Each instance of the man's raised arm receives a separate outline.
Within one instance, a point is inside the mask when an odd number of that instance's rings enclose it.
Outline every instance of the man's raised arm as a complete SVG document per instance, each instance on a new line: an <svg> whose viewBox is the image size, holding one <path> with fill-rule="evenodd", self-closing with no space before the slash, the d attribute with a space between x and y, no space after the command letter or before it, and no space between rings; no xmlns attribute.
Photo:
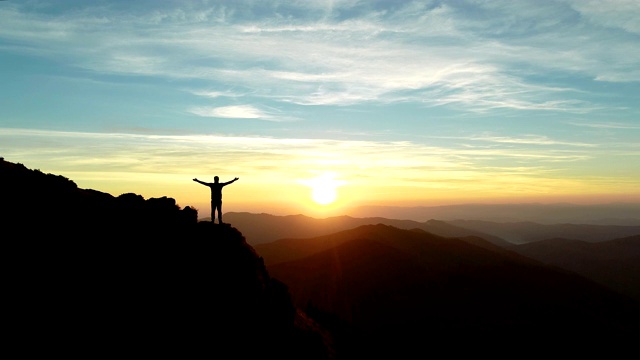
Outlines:
<svg viewBox="0 0 640 360"><path fill-rule="evenodd" d="M208 183L201 181L196 178L194 178L193 181L197 182L204 185L208 185Z"/></svg>
<svg viewBox="0 0 640 360"><path fill-rule="evenodd" d="M234 178L234 179L227 182L223 183L223 185L227 185L232 183L240 179L237 177Z"/></svg>

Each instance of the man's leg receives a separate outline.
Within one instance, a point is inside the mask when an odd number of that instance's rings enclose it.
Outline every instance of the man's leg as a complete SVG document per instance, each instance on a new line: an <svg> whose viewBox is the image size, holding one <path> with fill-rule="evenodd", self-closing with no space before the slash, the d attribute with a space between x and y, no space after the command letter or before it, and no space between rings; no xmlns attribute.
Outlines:
<svg viewBox="0 0 640 360"><path fill-rule="evenodd" d="M221 202L217 204L218 218L218 223L220 224L224 223L222 221L222 209L221 211L222 206Z"/></svg>

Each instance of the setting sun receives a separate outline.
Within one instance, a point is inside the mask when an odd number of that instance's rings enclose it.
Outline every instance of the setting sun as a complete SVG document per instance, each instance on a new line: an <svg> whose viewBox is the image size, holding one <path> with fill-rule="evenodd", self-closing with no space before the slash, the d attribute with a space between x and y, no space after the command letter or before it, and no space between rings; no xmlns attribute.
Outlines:
<svg viewBox="0 0 640 360"><path fill-rule="evenodd" d="M302 183L311 188L311 199L316 203L322 205L327 205L336 201L337 197L337 193L336 189L340 186L344 184L344 181L338 180L335 178L336 174L328 172L325 172L312 179L303 180Z"/></svg>
<svg viewBox="0 0 640 360"><path fill-rule="evenodd" d="M323 185L315 187L312 191L312 199L317 203L323 205L329 204L335 201L337 196L335 187L327 186L321 186Z"/></svg>

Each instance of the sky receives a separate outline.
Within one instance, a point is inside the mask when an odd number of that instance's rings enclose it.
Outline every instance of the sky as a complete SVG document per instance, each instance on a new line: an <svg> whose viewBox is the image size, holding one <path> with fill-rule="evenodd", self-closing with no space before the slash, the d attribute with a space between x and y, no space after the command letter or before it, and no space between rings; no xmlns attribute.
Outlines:
<svg viewBox="0 0 640 360"><path fill-rule="evenodd" d="M640 202L640 0L400 1L309 1L3 0L0 9L0 156L29 168L67 177L79 186L112 194L135 193L147 198L167 196L176 199L177 205L197 208L200 217L210 216L209 189L191 179L229 181L238 176L238 181L224 188L223 210L278 214L338 215L360 205L429 206L472 203Z"/></svg>

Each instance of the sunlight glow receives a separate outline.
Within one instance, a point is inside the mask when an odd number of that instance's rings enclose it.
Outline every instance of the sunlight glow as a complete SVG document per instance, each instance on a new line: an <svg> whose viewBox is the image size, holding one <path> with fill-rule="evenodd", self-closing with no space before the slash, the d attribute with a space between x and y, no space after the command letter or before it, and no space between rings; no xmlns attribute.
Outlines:
<svg viewBox="0 0 640 360"><path fill-rule="evenodd" d="M317 203L323 205L329 204L335 201L337 196L335 188L328 186L317 186L312 191L312 199Z"/></svg>
<svg viewBox="0 0 640 360"><path fill-rule="evenodd" d="M299 182L311 188L311 197L314 202L321 205L327 205L333 203L337 198L337 193L336 189L340 186L344 185L347 182L336 179L336 174L332 172L324 172L315 177L316 178L302 180Z"/></svg>

